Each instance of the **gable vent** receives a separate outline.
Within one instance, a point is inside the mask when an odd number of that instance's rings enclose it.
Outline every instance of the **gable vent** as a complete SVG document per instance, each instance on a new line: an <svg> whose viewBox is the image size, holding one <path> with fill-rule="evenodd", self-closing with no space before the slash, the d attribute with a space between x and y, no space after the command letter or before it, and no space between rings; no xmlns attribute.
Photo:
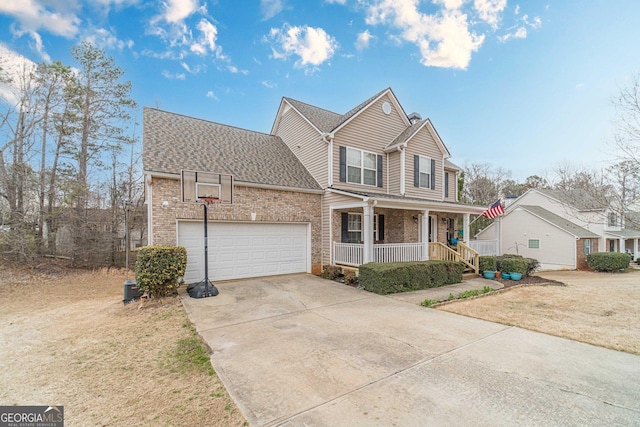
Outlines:
<svg viewBox="0 0 640 427"><path fill-rule="evenodd" d="M414 112L410 114L409 113L408 118L411 124L413 124L422 120L422 118L420 114L416 112Z"/></svg>

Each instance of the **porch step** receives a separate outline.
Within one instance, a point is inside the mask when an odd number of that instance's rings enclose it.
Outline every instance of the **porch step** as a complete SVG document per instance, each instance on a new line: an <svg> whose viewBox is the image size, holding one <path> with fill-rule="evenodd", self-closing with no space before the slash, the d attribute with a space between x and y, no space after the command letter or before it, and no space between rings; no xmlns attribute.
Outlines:
<svg viewBox="0 0 640 427"><path fill-rule="evenodd" d="M477 278L479 276L474 272L464 272L462 276L463 281L466 280Z"/></svg>

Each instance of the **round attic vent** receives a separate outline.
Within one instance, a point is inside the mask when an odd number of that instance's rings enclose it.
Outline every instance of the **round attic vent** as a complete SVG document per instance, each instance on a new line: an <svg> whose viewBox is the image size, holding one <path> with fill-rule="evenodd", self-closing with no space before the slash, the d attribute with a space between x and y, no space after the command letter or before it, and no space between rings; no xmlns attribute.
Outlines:
<svg viewBox="0 0 640 427"><path fill-rule="evenodd" d="M382 107L383 112L388 115L389 114L392 112L391 105L390 106L389 102L383 102Z"/></svg>

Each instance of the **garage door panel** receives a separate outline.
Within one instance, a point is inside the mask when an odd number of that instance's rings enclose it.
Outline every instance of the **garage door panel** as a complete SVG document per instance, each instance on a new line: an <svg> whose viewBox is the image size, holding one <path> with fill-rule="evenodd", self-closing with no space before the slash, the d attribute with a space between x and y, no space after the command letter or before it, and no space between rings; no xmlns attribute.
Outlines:
<svg viewBox="0 0 640 427"><path fill-rule="evenodd" d="M209 277L213 280L220 280L302 272L306 272L308 268L309 244L307 236L308 224L230 223L215 223L209 223L208 235L209 257ZM188 249L188 263L184 282L191 283L201 280L204 276L203 234L204 232L202 223L181 220L178 225L178 244Z"/></svg>

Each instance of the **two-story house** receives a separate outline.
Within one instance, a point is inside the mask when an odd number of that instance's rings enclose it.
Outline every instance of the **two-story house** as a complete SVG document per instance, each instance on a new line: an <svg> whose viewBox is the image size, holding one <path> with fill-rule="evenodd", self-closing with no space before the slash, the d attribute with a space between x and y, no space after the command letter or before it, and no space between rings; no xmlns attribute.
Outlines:
<svg viewBox="0 0 640 427"><path fill-rule="evenodd" d="M640 238L640 231L625 227L624 220L619 211L606 197L596 198L583 191L565 191L542 189L530 189L506 207L504 215L496 222L480 232L476 237L480 240L500 238L501 253L517 253L540 260L542 269L550 270L587 268L586 257L590 252L627 252L637 257Z"/></svg>
<svg viewBox="0 0 640 427"><path fill-rule="evenodd" d="M202 274L202 208L180 202L180 171L184 169L227 173L234 176L233 203L209 209L209 266L214 280L300 272L319 273L324 265L357 265L372 261L385 262L436 259L457 259L468 263L471 269L477 268L477 254L464 243L468 236L470 216L481 214L484 208L462 204L457 199L457 176L460 169L449 161L450 153L431 122L415 113L407 115L391 89L387 88L343 115L288 98L281 100L271 133L260 133L146 108L144 118L144 166L146 178L150 244L178 244L188 247L189 263L186 281L199 279Z"/></svg>

